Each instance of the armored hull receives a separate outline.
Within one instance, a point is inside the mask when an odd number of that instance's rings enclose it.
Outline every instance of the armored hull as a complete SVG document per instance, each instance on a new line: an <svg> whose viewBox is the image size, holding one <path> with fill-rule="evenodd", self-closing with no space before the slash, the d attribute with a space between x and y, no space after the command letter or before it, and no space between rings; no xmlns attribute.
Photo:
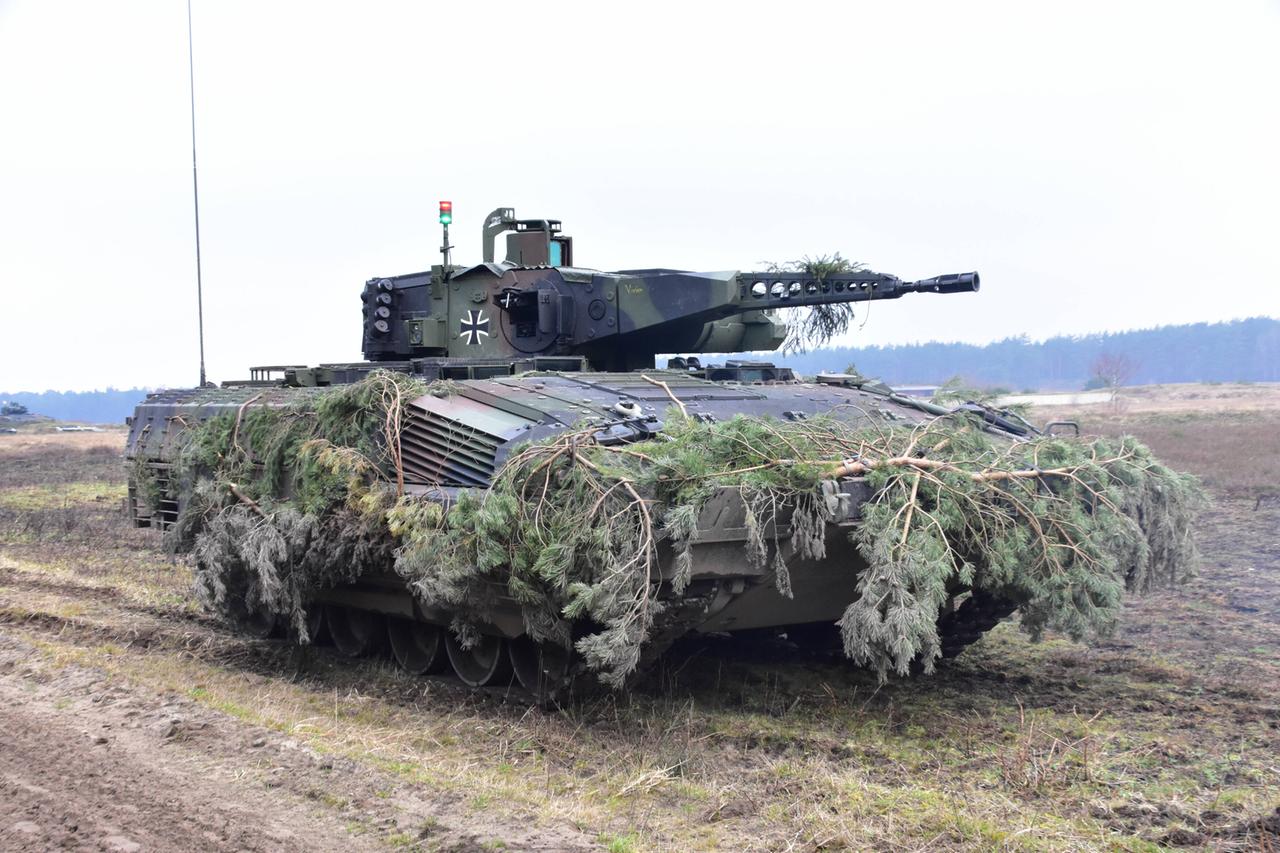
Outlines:
<svg viewBox="0 0 1280 853"><path fill-rule="evenodd" d="M948 411L854 377L833 374L805 382L772 365L731 363L723 368L625 373L541 372L458 381L448 396L424 395L408 403L400 440L406 495L447 505L463 490L484 490L515 448L588 426L599 441L625 444L657 435L667 414L677 406L694 419L715 423L743 415L793 422L825 415L853 424L910 425ZM864 478L850 477L823 482L821 495L828 508L824 559L807 559L793 552L785 508L765 536L790 564L790 596L781 595L767 566L748 560L743 550L750 533L742 499L734 488L722 488L702 507L692 539L692 570L678 597L669 595L675 562L670 547L660 544L662 591L671 601L645 647L650 660L685 633L774 629L801 643L837 643L835 624L854 596L855 576L862 563L849 536L870 493ZM321 635L321 619L340 651L355 656L389 646L399 663L415 672L437 671L449 664L466 683L481 687L509 676L509 663L522 685L541 694L557 691L574 675L572 664L529 640L520 604L500 587L481 642L464 650L449 633L454 613L425 606L388 564L365 572L354 582L320 591L307 607L313 637ZM139 405L131 423L127 454L136 471L149 469L163 494L144 500L133 482L129 505L135 524L165 529L176 523L193 484L179 481L175 464L189 428L218 415L241 415L258 407L306 407L327 389L249 383L224 387L168 391L152 395ZM954 654L1011 610L969 595L946 609L942 627L944 654ZM279 624L281 613L248 613L241 627L267 634Z"/></svg>

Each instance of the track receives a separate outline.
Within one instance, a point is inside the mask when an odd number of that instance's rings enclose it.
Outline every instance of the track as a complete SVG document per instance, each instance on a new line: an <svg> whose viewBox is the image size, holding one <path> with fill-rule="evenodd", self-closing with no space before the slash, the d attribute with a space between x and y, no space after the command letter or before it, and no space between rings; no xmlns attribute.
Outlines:
<svg viewBox="0 0 1280 853"><path fill-rule="evenodd" d="M946 659L954 658L992 629L1004 619L1012 615L1016 609L1016 604L981 591L977 591L962 602L955 609L941 617L938 622L938 629L941 642L941 658Z"/></svg>

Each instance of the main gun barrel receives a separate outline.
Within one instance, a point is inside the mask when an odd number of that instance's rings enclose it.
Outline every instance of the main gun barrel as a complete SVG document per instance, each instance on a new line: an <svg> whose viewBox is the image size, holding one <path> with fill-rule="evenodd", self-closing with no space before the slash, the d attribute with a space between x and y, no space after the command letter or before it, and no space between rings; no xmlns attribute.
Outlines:
<svg viewBox="0 0 1280 853"><path fill-rule="evenodd" d="M799 272L770 273L749 272L738 274L740 310L770 309L900 298L903 294L924 292L947 294L979 291L980 279L978 272L957 273L908 282L891 275L869 272L834 273L820 276Z"/></svg>

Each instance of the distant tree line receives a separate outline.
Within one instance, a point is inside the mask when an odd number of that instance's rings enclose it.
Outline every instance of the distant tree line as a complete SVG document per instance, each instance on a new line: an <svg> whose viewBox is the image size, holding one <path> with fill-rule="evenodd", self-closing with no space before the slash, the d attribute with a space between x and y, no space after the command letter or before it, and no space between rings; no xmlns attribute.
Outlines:
<svg viewBox="0 0 1280 853"><path fill-rule="evenodd" d="M0 392L0 399L24 406L32 415L40 415L62 420L99 424L122 423L125 417L131 414L136 404L144 398L150 390L141 388L113 389L79 392L46 391L42 392Z"/></svg>
<svg viewBox="0 0 1280 853"><path fill-rule="evenodd" d="M805 374L842 371L852 363L862 374L881 378L891 384L939 384L958 374L973 384L1014 389L1076 390L1095 380L1098 368L1112 375L1103 384L1120 377L1120 384L1150 384L1183 382L1280 381L1280 320L1262 317L1219 323L1199 323L1114 333L1053 337L1039 343L1021 335L985 345L934 342L894 346L825 348L791 356L761 355Z"/></svg>
<svg viewBox="0 0 1280 853"><path fill-rule="evenodd" d="M1228 381L1280 381L1280 319L1253 318L1221 323L1201 323L1116 333L1056 337L1037 343L1022 335L986 345L932 342L921 344L856 348L836 347L787 356L767 352L759 357L792 367L801 373L840 372L853 363L862 374L899 384L939 384L960 375L970 384L1011 389L1078 389L1090 384L1139 384ZM0 399L25 406L31 413L59 419L92 423L121 423L150 389L133 388L82 392L0 392Z"/></svg>

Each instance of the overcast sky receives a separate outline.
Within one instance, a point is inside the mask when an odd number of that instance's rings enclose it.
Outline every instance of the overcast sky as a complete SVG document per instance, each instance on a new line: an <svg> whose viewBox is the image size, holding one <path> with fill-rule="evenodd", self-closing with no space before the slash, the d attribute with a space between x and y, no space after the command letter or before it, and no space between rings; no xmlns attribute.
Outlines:
<svg viewBox="0 0 1280 853"><path fill-rule="evenodd" d="M359 291L366 277L421 270L438 261L437 199L454 200L456 261L479 260L481 216L497 205L564 221L580 265L605 269L660 266L719 271L835 251L906 279L976 269L984 276L980 294L881 302L847 343L884 344L934 339L978 341L1279 314L1280 160L1280 3L931 3L343 3L194 0L195 64L208 367L215 381L246 376L248 365L359 359ZM0 391L192 384L198 377L185 0L0 0Z"/></svg>

